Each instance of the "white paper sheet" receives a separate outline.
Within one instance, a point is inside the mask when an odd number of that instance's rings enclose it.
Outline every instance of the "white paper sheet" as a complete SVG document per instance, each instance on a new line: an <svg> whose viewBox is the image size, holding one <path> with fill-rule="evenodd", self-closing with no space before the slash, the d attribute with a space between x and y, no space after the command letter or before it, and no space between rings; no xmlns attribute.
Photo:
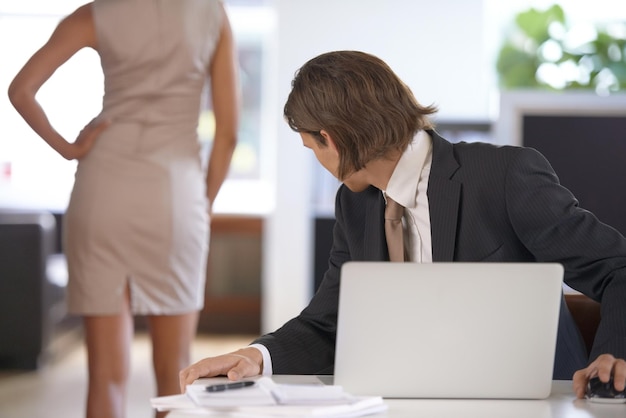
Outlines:
<svg viewBox="0 0 626 418"><path fill-rule="evenodd" d="M284 417L297 418L314 417L345 418L362 416L383 411L387 408L381 397L357 397L343 391L340 386L317 384L277 384L271 377L259 377L253 386L219 392L206 392L206 385L195 384L187 386L186 395L160 397L151 399L152 406L158 410L196 410L210 416L213 411L235 417Z"/></svg>

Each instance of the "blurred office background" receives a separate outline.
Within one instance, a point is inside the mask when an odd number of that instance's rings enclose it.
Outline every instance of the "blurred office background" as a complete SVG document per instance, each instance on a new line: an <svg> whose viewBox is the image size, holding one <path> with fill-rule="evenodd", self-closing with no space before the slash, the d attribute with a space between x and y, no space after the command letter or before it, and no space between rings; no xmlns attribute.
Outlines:
<svg viewBox="0 0 626 418"><path fill-rule="evenodd" d="M544 44L543 56L554 57L552 65L543 66L541 93L515 96L516 85L509 85L505 93L497 68L499 54L506 40L520 40L513 30L514 18L531 7L543 12L556 2L548 0L441 0L436 2L421 0L225 0L238 44L244 102L240 139L229 177L216 201L206 295L207 305L200 321L200 333L258 333L274 329L305 307L324 268L337 181L324 172L282 119L282 109L295 71L307 60L326 51L346 49L367 51L385 60L410 87L421 103L438 105L441 111L435 116L439 131L453 141L487 141L502 144L523 144L518 112L560 113L599 112L614 119L626 113L622 84L606 72L602 83L580 88L586 77L569 66L554 64L562 57L555 42ZM62 322L63 259L58 235L72 185L75 164L59 157L21 121L3 92L0 103L0 209L35 211L53 224L46 274L58 293L57 314ZM36 48L45 42L59 19L82 4L83 0L0 0L0 90L5 92L11 79ZM58 130L71 139L100 110L103 80L96 53L85 49L63 66L38 95ZM616 43L611 56L624 67L626 4L609 0L569 0L560 2L568 23L551 27L552 36L562 40L567 29L576 27L568 42L584 46L598 37L597 25L609 26ZM209 105L200 116L200 135L207 151L211 151L212 115ZM565 100L559 90L575 84L579 89ZM522 40L521 49L532 55L537 46ZM611 145L626 143L623 132ZM15 278L0 277L5 282Z"/></svg>

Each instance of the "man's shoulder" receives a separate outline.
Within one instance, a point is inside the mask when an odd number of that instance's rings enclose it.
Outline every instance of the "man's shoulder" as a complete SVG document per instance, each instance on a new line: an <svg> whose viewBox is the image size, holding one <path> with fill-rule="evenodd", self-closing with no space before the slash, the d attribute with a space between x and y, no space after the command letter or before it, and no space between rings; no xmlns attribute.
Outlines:
<svg viewBox="0 0 626 418"><path fill-rule="evenodd" d="M460 141L460 142L451 143L452 149L459 150L465 152L483 152L500 153L515 152L519 150L524 148L520 146L508 145L493 144L495 143L477 141L471 142Z"/></svg>
<svg viewBox="0 0 626 418"><path fill-rule="evenodd" d="M448 154L459 166L460 171L456 174L478 172L499 175L496 173L503 173L514 167L525 167L529 165L545 165L545 158L535 149L526 147L511 145L501 145L484 142L458 142L456 143L449 143L450 151Z"/></svg>
<svg viewBox="0 0 626 418"><path fill-rule="evenodd" d="M512 145L502 145L485 142L458 142L456 143L451 143L452 153L460 160L472 160L476 161L495 160L508 160L522 156L529 156L534 154L538 154L538 151L527 147Z"/></svg>
<svg viewBox="0 0 626 418"><path fill-rule="evenodd" d="M478 155L500 157L510 154L514 154L524 149L524 147L511 145L502 145L489 142L474 141L470 142L463 141L453 142L442 136L435 131L428 131L432 138L435 153L443 153L445 154L450 152L456 155L466 155L476 156Z"/></svg>

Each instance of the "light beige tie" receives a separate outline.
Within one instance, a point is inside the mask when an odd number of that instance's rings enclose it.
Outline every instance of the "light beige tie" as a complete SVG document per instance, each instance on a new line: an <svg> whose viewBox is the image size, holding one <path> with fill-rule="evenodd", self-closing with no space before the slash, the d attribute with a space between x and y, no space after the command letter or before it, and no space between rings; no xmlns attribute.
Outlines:
<svg viewBox="0 0 626 418"><path fill-rule="evenodd" d="M401 262L405 261L404 256L403 230L402 219L405 208L387 196L386 200L387 200L385 212L385 231L390 261L397 261Z"/></svg>

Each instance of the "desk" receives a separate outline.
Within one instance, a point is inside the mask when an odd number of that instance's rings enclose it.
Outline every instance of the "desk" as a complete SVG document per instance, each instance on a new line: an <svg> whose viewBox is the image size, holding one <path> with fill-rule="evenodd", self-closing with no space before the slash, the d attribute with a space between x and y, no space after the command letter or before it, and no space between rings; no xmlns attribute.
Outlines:
<svg viewBox="0 0 626 418"><path fill-rule="evenodd" d="M576 399L572 391L572 381L553 381L551 396L545 400L451 400L429 399L384 399L389 408L386 412L367 416L373 418L414 418L418 417L439 418L607 418L626 417L626 404L607 404L591 403L585 400ZM180 411L172 411L167 418L200 418L204 416L215 418L226 417L230 416L212 413L204 415L197 412L187 413ZM278 383L312 383L315 376L273 376ZM328 376L320 376L319 380L325 383L331 383ZM204 384L211 379L202 379Z"/></svg>
<svg viewBox="0 0 626 418"><path fill-rule="evenodd" d="M571 381L553 381L551 396L545 400L426 400L384 399L389 408L386 414L376 415L376 417L401 418L427 417L432 418L454 418L458 417L469 418L613 418L626 416L626 404L605 404L591 403L585 400L576 399L571 388Z"/></svg>

